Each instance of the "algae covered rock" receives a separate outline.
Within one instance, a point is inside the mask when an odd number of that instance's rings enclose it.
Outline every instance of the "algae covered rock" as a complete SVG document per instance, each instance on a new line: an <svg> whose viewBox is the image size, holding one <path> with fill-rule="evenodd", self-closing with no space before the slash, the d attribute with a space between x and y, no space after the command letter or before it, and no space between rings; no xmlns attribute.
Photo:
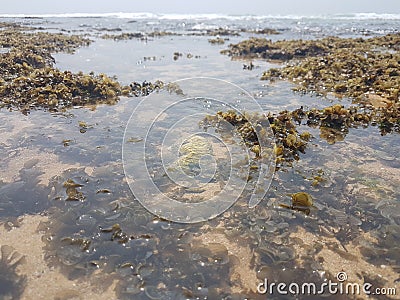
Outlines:
<svg viewBox="0 0 400 300"><path fill-rule="evenodd" d="M50 111L61 111L67 108L89 104L105 103L112 104L116 102L121 95L131 95L131 88L120 85L115 79L103 74L96 75L93 73L85 74L81 72L75 73L68 71L62 71L54 67L55 60L51 54L62 51L72 53L80 46L88 46L91 41L83 36L75 35L68 35L60 33L36 32L29 27L10 26L5 23L0 23L0 48L11 48L4 52L0 53L0 108L17 109L26 114L33 109L44 109Z"/></svg>

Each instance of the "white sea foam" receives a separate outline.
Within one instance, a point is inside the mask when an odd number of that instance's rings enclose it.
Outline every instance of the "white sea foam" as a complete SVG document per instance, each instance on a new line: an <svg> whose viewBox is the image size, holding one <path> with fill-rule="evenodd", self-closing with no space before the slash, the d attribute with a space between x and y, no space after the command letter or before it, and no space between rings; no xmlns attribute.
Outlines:
<svg viewBox="0 0 400 300"><path fill-rule="evenodd" d="M367 13L342 14L328 15L315 15L311 16L301 15L237 15L215 14L158 14L145 12L139 13L114 12L112 13L75 13L53 14L0 14L0 18L79 18L110 18L133 19L148 19L181 20L212 20L216 19L237 20L252 20L275 19L332 19L355 20L382 19L383 20L400 20L400 14L389 14Z"/></svg>
<svg viewBox="0 0 400 300"><path fill-rule="evenodd" d="M201 23L194 25L192 28L192 30L211 30L218 29L218 26L217 25L213 25L202 23Z"/></svg>
<svg viewBox="0 0 400 300"><path fill-rule="evenodd" d="M400 20L400 14L386 14L368 13L359 13L354 16L358 19L387 19L396 20Z"/></svg>
<svg viewBox="0 0 400 300"><path fill-rule="evenodd" d="M108 18L113 18L136 19L157 19L160 15L156 14L143 12L144 13L132 13L116 12L114 13L73 13L51 14L0 14L0 17L5 18L103 18L101 17Z"/></svg>

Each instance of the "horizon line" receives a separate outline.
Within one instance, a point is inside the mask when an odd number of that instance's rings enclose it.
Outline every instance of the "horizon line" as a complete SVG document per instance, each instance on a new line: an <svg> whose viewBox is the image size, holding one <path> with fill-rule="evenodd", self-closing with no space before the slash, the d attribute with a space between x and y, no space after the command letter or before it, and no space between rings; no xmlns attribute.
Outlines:
<svg viewBox="0 0 400 300"><path fill-rule="evenodd" d="M83 12L61 13L4 13L0 14L0 18L26 18L33 17L31 18L61 17L68 17L72 18L77 17L104 17L127 18L158 18L163 17L186 18L199 18L203 17L208 18L241 18L245 17L264 18L324 18L328 17L347 18L354 18L377 19L391 18L400 19L400 13L387 13L365 12L343 13L312 14L308 15L302 14L270 14L266 15L249 13L245 14L206 13L168 13L156 12L158 13L150 12L125 12Z"/></svg>

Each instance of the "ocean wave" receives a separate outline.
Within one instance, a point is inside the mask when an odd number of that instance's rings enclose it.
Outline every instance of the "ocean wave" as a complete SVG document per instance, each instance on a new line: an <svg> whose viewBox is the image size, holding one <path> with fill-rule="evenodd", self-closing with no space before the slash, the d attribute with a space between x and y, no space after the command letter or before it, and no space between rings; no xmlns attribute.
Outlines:
<svg viewBox="0 0 400 300"><path fill-rule="evenodd" d="M112 18L133 19L157 19L160 15L152 13L145 13L147 12L139 13L132 13L117 12L113 13L70 13L48 14L0 14L0 18Z"/></svg>
<svg viewBox="0 0 400 300"><path fill-rule="evenodd" d="M268 18L273 16L240 15L211 14L177 14L149 13L147 12L139 13L115 12L113 13L73 13L51 14L0 14L0 18L103 18L101 17L108 18L135 19L155 19L176 20L189 19L202 20L225 19L237 20L240 19L261 19Z"/></svg>
<svg viewBox="0 0 400 300"><path fill-rule="evenodd" d="M341 19L347 19L352 20L350 19L359 20L369 20L373 19L390 20L400 20L400 14L379 13L378 13L356 13L352 14L340 14L331 16L334 18Z"/></svg>
<svg viewBox="0 0 400 300"><path fill-rule="evenodd" d="M140 13L114 12L112 13L72 13L50 14L0 14L0 18L110 18L133 19L150 19L173 20L213 20L217 19L236 20L252 20L275 19L292 19L296 20L301 19L331 19L354 20L367 20L371 19L394 20L400 20L400 14L378 13L362 13L342 14L320 15L238 15L216 14L168 14L144 12Z"/></svg>

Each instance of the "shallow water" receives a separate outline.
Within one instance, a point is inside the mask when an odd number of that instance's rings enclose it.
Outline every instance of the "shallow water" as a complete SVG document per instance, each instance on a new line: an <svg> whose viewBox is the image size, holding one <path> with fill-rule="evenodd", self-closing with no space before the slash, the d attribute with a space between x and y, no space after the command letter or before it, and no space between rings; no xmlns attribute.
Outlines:
<svg viewBox="0 0 400 300"><path fill-rule="evenodd" d="M320 129L301 125L299 131L308 131L314 136L306 150L292 167L284 166L276 172L270 188L259 205L251 209L241 200L223 214L209 221L193 224L179 224L156 217L141 206L130 190L123 170L122 151L125 128L131 115L141 98L122 98L117 104L85 108L75 108L59 114L33 110L27 117L18 112L0 111L0 148L2 153L0 191L0 220L10 230L18 225L18 216L42 213L49 217L48 222L40 224L39 229L44 235L46 263L57 268L70 280L88 281L102 273L108 276L91 284L109 286L114 280L116 296L121 299L224 299L265 298L257 294L256 286L266 278L272 282L308 282L321 283L335 276L338 271L346 271L352 281L372 282L377 286L398 286L400 261L398 240L400 232L400 164L398 152L400 136L394 133L382 137L376 127L351 129L343 140L331 145L320 136ZM99 72L117 76L122 83L160 80L167 82L188 77L205 76L228 80L247 90L265 111L291 110L301 106L322 107L338 102L348 106L349 99L324 98L293 93L291 84L286 82L271 83L257 80L264 70L275 65L264 61L254 61L255 70L243 70L243 61L232 61L218 52L227 47L208 44L208 36L169 36L147 40L111 41L97 38L105 29L120 28L124 31L184 30L209 26L252 27L248 20L233 22L225 20L140 20L135 24L123 19L74 19L54 18L22 21L55 29L81 30L96 39L90 46L76 50L75 54L55 54L57 67L74 71ZM262 20L255 27L285 28L282 34L272 38L311 38L333 34L344 37L365 33L388 32L397 26L397 20L385 22L381 20L353 20L346 22L313 20ZM314 197L315 207L309 215L281 208L279 204L290 204L290 194L305 191ZM22 278L15 275L15 296L20 292ZM229 37L229 43L245 39L245 34L240 37ZM12 268L4 262L0 269L12 273ZM172 58L175 51L183 53L176 61ZM316 176L323 178L316 185L312 184Z"/></svg>

